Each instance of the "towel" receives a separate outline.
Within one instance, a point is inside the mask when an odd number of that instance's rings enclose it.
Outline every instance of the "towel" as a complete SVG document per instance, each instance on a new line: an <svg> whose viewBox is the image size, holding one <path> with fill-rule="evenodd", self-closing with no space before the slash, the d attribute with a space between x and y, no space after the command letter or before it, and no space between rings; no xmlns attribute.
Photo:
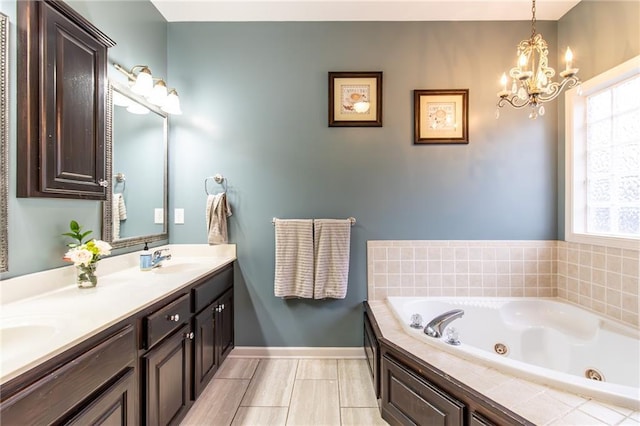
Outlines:
<svg viewBox="0 0 640 426"><path fill-rule="evenodd" d="M275 219L275 268L274 291L276 297L290 297L313 298L313 269L314 265L312 219L299 219L285 220Z"/></svg>
<svg viewBox="0 0 640 426"><path fill-rule="evenodd" d="M227 218L232 215L232 212L225 192L224 192L208 196L206 204L206 215L208 242L210 245L219 244L224 244L228 243L228 237Z"/></svg>
<svg viewBox="0 0 640 426"><path fill-rule="evenodd" d="M351 222L347 219L343 220L333 219L315 219L314 224L314 251L315 271L314 299L332 298L341 299L345 298L347 291L349 268Z"/></svg>
<svg viewBox="0 0 640 426"><path fill-rule="evenodd" d="M113 240L120 239L120 222L127 219L127 214L123 194L119 193L114 193L112 199L112 209L113 231Z"/></svg>

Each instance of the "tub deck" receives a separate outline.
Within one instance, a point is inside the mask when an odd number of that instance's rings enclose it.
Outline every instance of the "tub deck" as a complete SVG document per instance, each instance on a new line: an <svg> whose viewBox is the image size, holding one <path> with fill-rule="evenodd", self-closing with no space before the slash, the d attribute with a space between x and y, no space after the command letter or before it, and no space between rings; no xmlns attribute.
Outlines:
<svg viewBox="0 0 640 426"><path fill-rule="evenodd" d="M487 397L536 424L543 425L563 425L596 424L616 425L626 420L631 424L640 423L640 401L627 407L609 404L592 398L584 397L505 374L493 368L477 364L441 350L427 343L421 342L406 333L385 301L369 301L368 303L384 338L420 358Z"/></svg>

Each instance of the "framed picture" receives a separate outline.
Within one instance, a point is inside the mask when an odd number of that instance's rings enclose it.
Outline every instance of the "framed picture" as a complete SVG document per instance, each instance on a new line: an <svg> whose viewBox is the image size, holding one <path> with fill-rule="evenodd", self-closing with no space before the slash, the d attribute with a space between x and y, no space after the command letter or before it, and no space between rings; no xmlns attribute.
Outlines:
<svg viewBox="0 0 640 426"><path fill-rule="evenodd" d="M329 83L328 122L329 127L382 127L382 72L328 72Z"/></svg>
<svg viewBox="0 0 640 426"><path fill-rule="evenodd" d="M414 144L469 144L468 131L468 89L458 89L456 90L414 90Z"/></svg>

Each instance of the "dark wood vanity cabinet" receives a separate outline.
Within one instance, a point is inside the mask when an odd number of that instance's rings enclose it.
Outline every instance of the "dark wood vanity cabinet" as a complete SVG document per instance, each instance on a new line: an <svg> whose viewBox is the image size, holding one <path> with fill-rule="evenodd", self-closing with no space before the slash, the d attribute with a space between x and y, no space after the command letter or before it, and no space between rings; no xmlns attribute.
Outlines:
<svg viewBox="0 0 640 426"><path fill-rule="evenodd" d="M233 262L152 304L136 312L129 317L8 382L0 386L0 419L3 426L19 426L53 424L96 425L178 425L234 346L233 311Z"/></svg>
<svg viewBox="0 0 640 426"><path fill-rule="evenodd" d="M3 425L76 424L80 425L93 424L132 425L136 423L137 415L138 383L136 379L136 363L137 357L134 328L133 324L126 324L111 331L105 332L62 354L19 380L3 385L0 406L0 416Z"/></svg>
<svg viewBox="0 0 640 426"><path fill-rule="evenodd" d="M143 372L146 395L144 401L146 409L143 424L150 425L164 425L177 424L185 415L192 403L191 398L192 373L191 364L192 339L193 335L190 324L185 324L173 334L165 339L142 357Z"/></svg>
<svg viewBox="0 0 640 426"><path fill-rule="evenodd" d="M17 193L17 197L46 197L106 200L106 174L105 141L106 136L105 115L106 103L107 49L115 44L112 40L63 2L55 0L32 1L32 0L17 1L18 23L18 62Z"/></svg>
<svg viewBox="0 0 640 426"><path fill-rule="evenodd" d="M233 320L233 267L228 267L217 275L194 289L194 310L198 311L194 318L194 400L199 396L234 346ZM206 306L200 309L202 305Z"/></svg>

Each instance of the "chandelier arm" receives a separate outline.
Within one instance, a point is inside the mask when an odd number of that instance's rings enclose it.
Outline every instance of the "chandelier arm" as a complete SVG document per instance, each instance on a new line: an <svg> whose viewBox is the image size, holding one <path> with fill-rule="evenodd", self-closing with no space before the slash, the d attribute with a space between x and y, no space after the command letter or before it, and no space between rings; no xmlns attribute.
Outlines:
<svg viewBox="0 0 640 426"><path fill-rule="evenodd" d="M552 100L558 97L562 91L566 89L570 89L576 86L581 82L575 75L565 78L561 83L555 82L548 86L550 90L549 93L543 93L538 96L540 102L547 102Z"/></svg>
<svg viewBox="0 0 640 426"><path fill-rule="evenodd" d="M507 103L513 107L517 109L519 109L528 106L530 102L528 98L524 100L522 100L518 97L515 95L510 96L512 97L505 97L507 96L501 97L498 101L497 106L500 108L506 105L504 104Z"/></svg>

